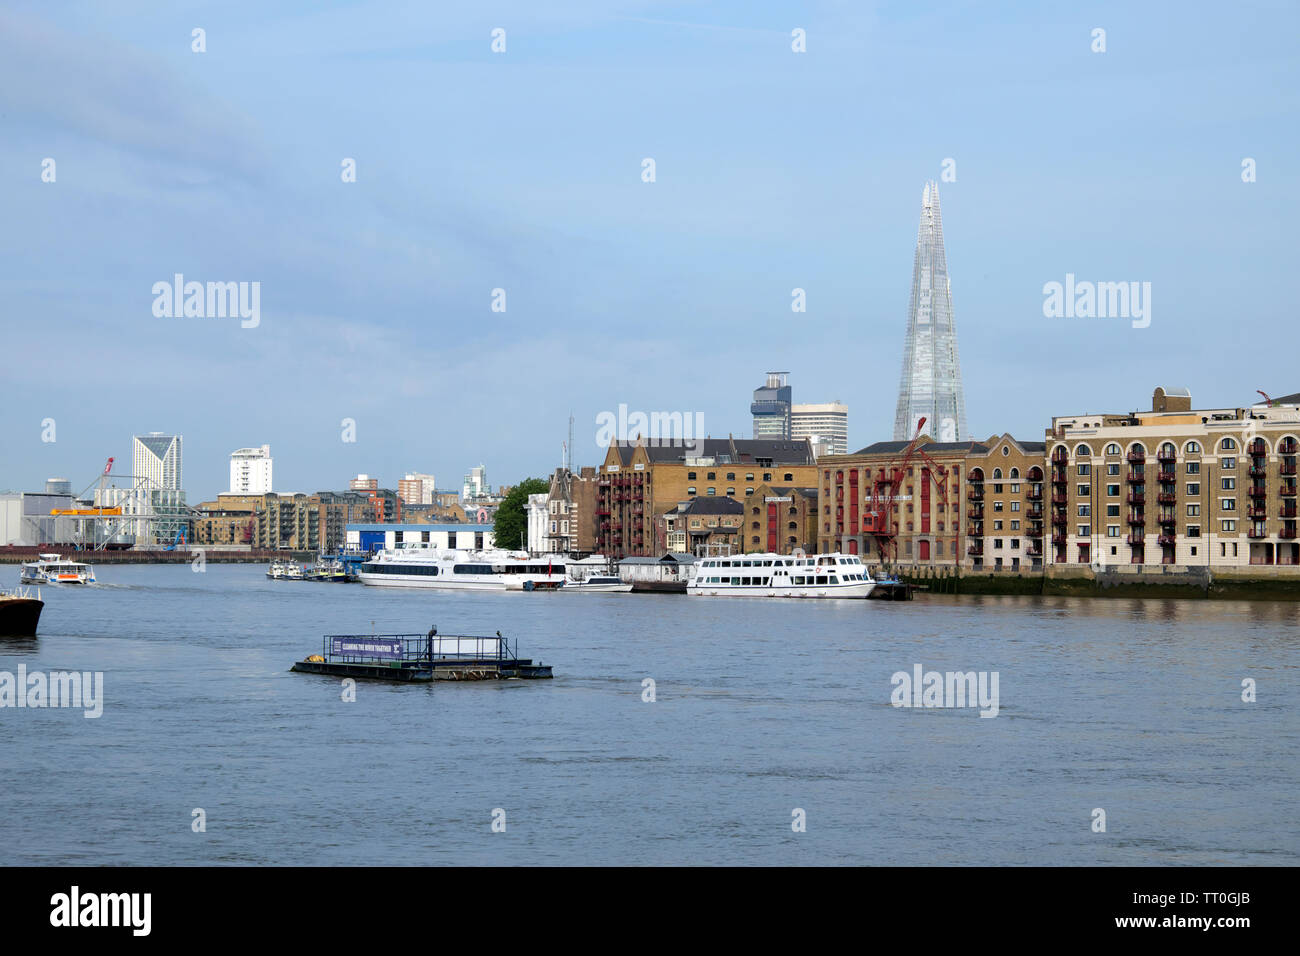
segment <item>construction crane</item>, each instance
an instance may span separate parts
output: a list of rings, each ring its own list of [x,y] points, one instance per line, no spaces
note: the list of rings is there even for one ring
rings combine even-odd
[[[120,506],[108,507],[96,505],[88,508],[51,509],[50,516],[90,517],[119,516],[123,513]],[[104,500],[103,493],[107,485],[107,481],[115,459],[109,456],[102,474],[77,497],[77,501],[85,501],[92,488],[97,490],[98,494],[97,498],[100,503]],[[97,499],[93,496],[89,500],[93,502]]]
[[[919,446],[926,417],[920,417],[914,437],[903,450],[902,460],[898,466],[886,465],[872,484],[871,500],[863,519],[863,533],[873,536],[882,562],[897,560],[897,545],[898,523],[891,518],[895,501],[899,497],[898,491],[911,463],[918,458],[928,467],[923,468],[922,482],[927,478],[935,482],[941,494],[941,499],[946,505],[948,472],[946,467],[938,464]]]

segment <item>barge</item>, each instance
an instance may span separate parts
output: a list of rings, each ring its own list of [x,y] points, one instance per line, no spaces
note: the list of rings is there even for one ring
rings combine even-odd
[[[13,637],[31,637],[35,636],[40,616],[44,605],[38,589],[34,597],[30,589],[19,588],[11,591],[0,591],[0,636]]]
[[[438,635],[435,627],[428,634],[324,635],[322,651],[292,665],[292,671],[333,676],[401,682],[537,679],[553,678],[552,667],[518,656],[518,649],[498,633],[493,637]]]

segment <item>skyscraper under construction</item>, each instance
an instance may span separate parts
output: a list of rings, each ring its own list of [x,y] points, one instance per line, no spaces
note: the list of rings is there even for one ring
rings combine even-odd
[[[925,432],[938,441],[963,441],[969,438],[944,243],[937,182],[929,181],[925,187],[915,257],[900,386],[894,431],[894,440],[909,440],[915,432],[919,418],[927,418]]]

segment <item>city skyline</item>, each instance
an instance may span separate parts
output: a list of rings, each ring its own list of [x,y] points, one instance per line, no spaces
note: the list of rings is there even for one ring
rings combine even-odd
[[[220,492],[230,450],[255,440],[276,446],[276,483],[290,490],[342,485],[359,471],[398,479],[411,468],[454,476],[485,457],[503,484],[552,470],[575,414],[574,464],[598,461],[596,416],[620,406],[700,412],[711,436],[749,431],[735,396],[753,390],[752,371],[777,366],[851,407],[850,449],[889,437],[901,359],[902,277],[914,250],[915,183],[941,182],[962,321],[962,373],[975,406],[969,433],[1038,434],[1043,404],[1076,408],[1103,391],[1138,407],[1156,355],[1170,369],[1156,377],[1227,404],[1297,388],[1284,349],[1216,367],[1197,350],[1247,317],[1255,336],[1288,340],[1290,316],[1270,285],[1284,271],[1298,185],[1287,172],[1297,133],[1287,119],[1295,71],[1285,38],[1296,11],[1276,11],[1279,29],[1263,35],[1235,18],[1216,25],[1213,57],[1189,79],[1185,57],[1205,42],[1197,5],[1169,12],[1100,3],[1084,22],[1028,8],[1009,21],[966,10],[853,10],[816,2],[795,13],[777,4],[702,3],[648,23],[639,4],[570,3],[561,17],[512,3],[492,8],[511,36],[507,53],[492,54],[485,14],[363,4],[337,10],[233,4],[207,25],[208,52],[191,52],[190,28],[142,10],[60,12],[17,1],[0,14],[0,88],[8,125],[0,161],[11,209],[0,230],[6,260],[5,327],[13,352],[38,358],[8,367],[0,486],[31,490],[57,474],[84,488],[111,454],[125,462],[132,431],[183,433],[193,500]],[[1074,276],[1098,282],[1151,282],[1156,306],[1148,328],[1113,319],[1044,317],[1044,286]],[[198,281],[260,282],[261,322],[154,316],[152,286],[179,274]],[[502,370],[544,369],[564,387],[503,388]],[[454,76],[466,95],[431,105],[426,90]],[[1003,91],[1030,72],[1045,78],[1009,102]],[[94,341],[96,349],[52,351],[51,328],[65,341]],[[793,28],[807,29],[807,53],[790,50]],[[682,355],[711,363],[708,378],[694,375]],[[1106,52],[1092,51],[1095,26],[1109,31]],[[356,182],[339,180],[344,159],[356,160]],[[508,311],[492,312],[494,289],[507,291]],[[806,312],[792,312],[792,289],[806,293]],[[44,159],[57,162],[57,180],[41,181]],[[644,158],[656,160],[655,182],[642,181]],[[1064,356],[1088,370],[1067,375]]]

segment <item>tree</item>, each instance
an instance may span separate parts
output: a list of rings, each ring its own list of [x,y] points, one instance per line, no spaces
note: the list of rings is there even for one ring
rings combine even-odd
[[[511,550],[524,549],[527,545],[527,527],[526,508],[529,495],[549,492],[548,480],[537,478],[527,478],[509,491],[496,513],[494,526],[495,542],[496,547]]]

